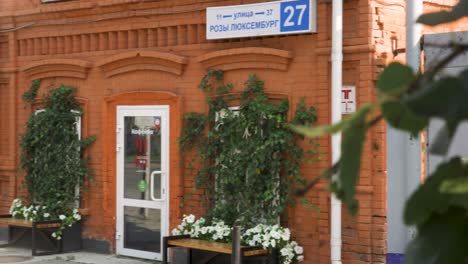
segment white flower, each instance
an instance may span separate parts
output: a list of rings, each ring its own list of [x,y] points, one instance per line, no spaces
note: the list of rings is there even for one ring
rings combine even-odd
[[[287,256],[289,252],[290,251],[286,248],[282,248],[280,251],[281,255],[283,256]]]
[[[75,215],[78,211],[79,210],[75,208],[74,210],[73,208],[73,212]]]
[[[190,215],[185,218],[186,222],[191,224],[195,222],[195,216],[192,214]]]
[[[285,230],[284,228],[284,231],[281,237],[283,240],[288,241],[290,240],[290,231],[287,227]]]
[[[303,248],[300,246],[295,246],[294,250],[296,254],[303,254]]]
[[[180,235],[180,231],[176,228],[172,230],[172,235],[177,236],[175,235]]]
[[[271,245],[274,249],[276,246],[276,240],[272,239],[270,242]]]
[[[11,215],[16,207],[17,208],[18,208],[22,206],[22,203],[20,199],[17,198],[13,200],[9,211]]]
[[[56,240],[57,238],[57,240],[61,240],[61,236],[57,236]]]
[[[281,236],[280,235],[277,231],[272,231],[270,234],[271,237],[275,239],[280,239]]]
[[[261,224],[257,225],[253,230],[253,232],[258,233],[262,231],[263,225]]]
[[[261,240],[261,236],[258,234],[257,234],[253,236],[253,240],[257,242],[260,242]]]
[[[76,213],[73,215],[73,218],[77,220],[77,221],[81,220],[81,215]]]
[[[66,217],[65,215],[61,215],[60,214],[59,219],[63,221]]]
[[[53,238],[57,237],[56,233],[54,231],[52,234],[52,237],[55,237]]]
[[[51,215],[48,213],[44,213],[43,216],[45,218],[47,218]]]
[[[302,262],[304,260],[304,256],[303,255],[299,255],[298,257],[297,255],[297,260],[298,262]]]
[[[196,221],[196,224],[198,225],[202,225],[207,221],[202,217]]]

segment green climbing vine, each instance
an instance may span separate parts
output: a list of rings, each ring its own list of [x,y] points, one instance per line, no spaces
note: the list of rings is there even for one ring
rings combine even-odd
[[[36,79],[32,81],[31,88],[22,95],[22,99],[29,103],[29,104],[33,104],[36,97],[37,97],[37,93],[41,83],[41,79]]]
[[[21,149],[22,147],[20,166],[25,172],[24,186],[27,191],[28,199],[32,204],[47,206],[49,214],[61,214],[69,209],[76,199],[75,187],[83,188],[84,182],[92,173],[88,164],[88,159],[83,156],[84,150],[95,140],[94,136],[82,139],[78,138],[76,124],[77,120],[83,113],[78,102],[74,96],[75,88],[62,85],[56,89],[52,90],[45,96],[43,111],[32,112],[26,125],[26,130],[21,139]],[[25,101],[34,102],[41,80],[35,80],[30,90],[23,95]]]
[[[198,168],[195,179],[195,187],[204,190],[203,196],[208,206],[208,217],[223,220],[230,225],[238,218],[244,226],[252,226],[260,222],[269,224],[276,223],[287,206],[295,203],[290,194],[294,188],[305,183],[299,172],[301,164],[307,159],[316,160],[318,156],[318,145],[311,139],[309,148],[311,156],[306,156],[300,145],[302,137],[289,129],[287,114],[289,110],[289,102],[285,98],[279,103],[271,103],[264,91],[264,83],[253,74],[245,83],[245,90],[237,96],[232,93],[232,85],[223,83],[223,71],[210,70],[198,86],[202,91],[216,95],[208,99],[209,114],[189,113],[185,115],[183,128],[180,138],[180,147],[183,155],[192,150],[196,152]],[[302,99],[297,106],[295,115],[291,122],[295,124],[312,124],[316,122],[315,108],[311,107],[307,109]],[[237,105],[238,109],[228,108]]]

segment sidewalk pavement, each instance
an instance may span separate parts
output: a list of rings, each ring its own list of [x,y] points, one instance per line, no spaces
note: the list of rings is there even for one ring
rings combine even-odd
[[[8,247],[6,248],[0,248],[0,263],[4,263],[37,264],[156,264],[161,262],[155,261],[137,259],[112,255],[99,254],[82,251],[62,254],[58,254],[46,256],[34,257],[31,256],[31,249]]]

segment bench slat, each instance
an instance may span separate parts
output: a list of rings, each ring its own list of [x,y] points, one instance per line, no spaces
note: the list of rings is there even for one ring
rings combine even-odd
[[[253,256],[264,255],[268,254],[268,250],[264,249],[255,249],[257,250],[252,250],[246,251],[244,252],[244,256]]]
[[[61,223],[43,223],[45,224],[38,223],[37,225],[36,223],[36,228],[42,229],[51,228],[59,228],[61,225]]]
[[[186,238],[188,239],[177,239],[168,241],[168,245],[187,248],[203,250],[221,253],[228,254],[232,254],[232,244],[230,243],[215,242],[203,240]],[[243,256],[249,256],[262,255],[267,254],[267,250],[263,249],[255,249],[257,250],[246,251]]]
[[[22,219],[6,218],[0,218],[0,225],[7,225],[23,227],[32,227],[32,222],[27,220]]]
[[[203,240],[193,239],[179,239],[175,240],[169,240],[167,244],[173,246],[182,247],[196,249],[211,251],[220,253],[231,254],[232,252],[232,248],[231,244],[225,243],[215,242]]]

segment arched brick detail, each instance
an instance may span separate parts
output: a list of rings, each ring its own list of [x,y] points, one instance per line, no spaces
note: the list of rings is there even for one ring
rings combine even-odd
[[[143,70],[168,72],[177,75],[182,75],[184,66],[188,63],[188,58],[170,53],[151,51],[140,51],[142,52],[133,51],[115,55],[98,62],[97,66],[102,68],[104,75],[108,78],[117,75],[129,72]]]
[[[109,222],[103,223],[107,228],[106,233],[106,237],[115,246],[113,238],[116,224],[116,185],[117,181],[116,177],[117,173],[116,166],[116,132],[117,106],[122,105],[169,105],[170,110],[169,159],[170,172],[169,183],[169,224],[170,228],[174,228],[180,223],[181,217],[181,210],[180,205],[182,201],[183,193],[183,181],[181,171],[181,167],[177,139],[180,134],[181,124],[181,97],[171,92],[155,91],[142,91],[136,92],[124,93],[105,98],[103,103],[102,114],[103,125],[101,137],[102,149],[102,165],[101,169],[103,186],[102,184],[104,219]]]
[[[247,48],[240,48],[217,51],[205,54],[197,58],[198,62],[202,63],[205,68],[214,68],[224,70],[224,71],[240,69],[270,69],[283,71],[287,71],[289,65],[293,57],[293,53],[290,51],[270,48],[254,47],[249,47]]]
[[[44,60],[33,62],[21,68],[22,71],[31,79],[41,79],[53,77],[68,77],[73,78],[86,79],[87,77],[88,70],[92,67],[92,63],[88,61],[76,59],[48,59]]]

